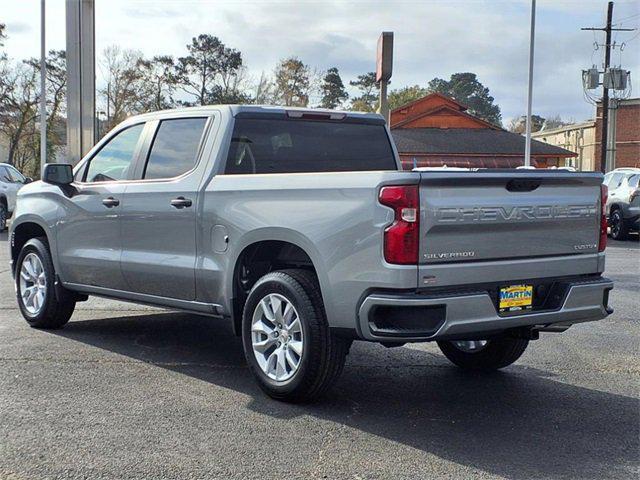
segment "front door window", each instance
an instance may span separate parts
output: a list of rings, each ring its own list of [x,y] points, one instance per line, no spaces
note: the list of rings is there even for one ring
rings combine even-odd
[[[144,125],[145,124],[139,124],[128,128],[117,134],[96,154],[90,159],[85,179],[86,182],[94,182],[117,181],[126,179],[136,151]]]

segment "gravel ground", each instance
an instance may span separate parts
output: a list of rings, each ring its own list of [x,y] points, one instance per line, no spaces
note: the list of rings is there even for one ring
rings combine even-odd
[[[99,299],[82,303],[64,330],[49,332],[29,329],[16,308],[8,261],[7,233],[0,234],[0,479],[81,478],[99,479],[276,478],[382,479],[395,478],[562,478],[591,479],[638,478],[640,421],[639,294],[640,252],[637,241],[609,245],[606,274],[616,282],[611,301],[617,312],[604,321],[575,326],[563,334],[547,334],[532,344],[518,363],[496,374],[466,374],[451,366],[431,343],[391,349],[360,342],[354,344],[342,377],[327,400],[311,406],[293,406],[269,400],[257,389],[245,365],[240,342],[222,321]]]

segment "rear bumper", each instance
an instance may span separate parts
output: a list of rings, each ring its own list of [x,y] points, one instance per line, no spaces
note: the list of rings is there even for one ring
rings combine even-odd
[[[358,323],[359,333],[362,338],[373,341],[423,341],[471,338],[484,335],[496,334],[507,329],[534,326],[565,325],[603,319],[614,311],[608,306],[609,291],[613,288],[613,282],[605,278],[595,280],[579,281],[569,284],[559,308],[552,310],[541,310],[515,315],[499,315],[495,304],[488,292],[480,291],[454,295],[434,295],[430,296],[416,295],[372,294],[364,299],[359,309]],[[406,328],[380,321],[381,317],[389,318],[406,319],[408,323]]]

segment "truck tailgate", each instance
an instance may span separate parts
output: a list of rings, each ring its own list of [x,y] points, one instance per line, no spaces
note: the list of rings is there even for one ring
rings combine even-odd
[[[600,215],[600,193],[601,175],[597,173],[581,173],[554,171],[494,170],[490,171],[450,172],[422,172],[420,187],[420,263],[426,265],[509,260],[573,255],[598,254]]]

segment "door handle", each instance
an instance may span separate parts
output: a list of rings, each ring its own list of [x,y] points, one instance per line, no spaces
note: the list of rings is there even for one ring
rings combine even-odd
[[[181,209],[187,207],[191,207],[192,205],[192,200],[181,196],[171,200],[170,205],[178,209]]]
[[[102,200],[103,205],[107,207],[108,208],[119,206],[120,202],[119,200],[112,197],[108,197]]]

